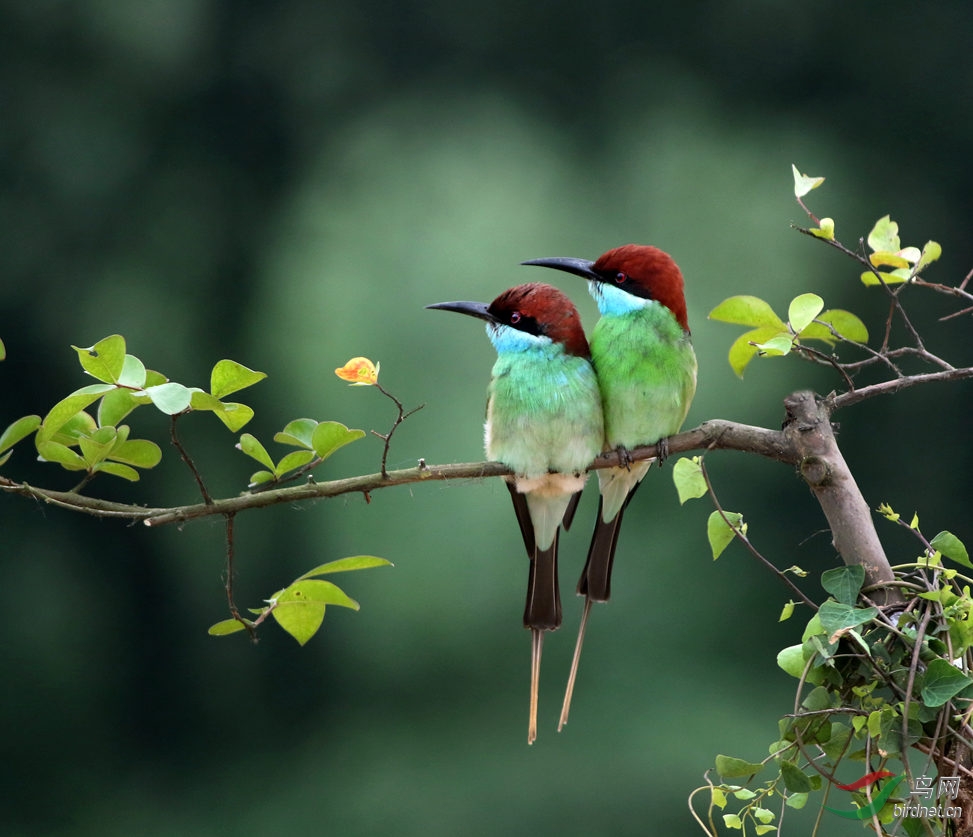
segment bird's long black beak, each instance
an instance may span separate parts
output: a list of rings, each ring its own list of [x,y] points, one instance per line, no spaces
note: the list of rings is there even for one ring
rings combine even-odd
[[[489,312],[489,306],[487,303],[467,301],[457,301],[453,302],[445,302],[427,305],[426,309],[435,309],[451,311],[463,314],[484,320],[491,323],[495,323],[497,321],[495,316]]]
[[[592,269],[594,262],[585,259],[566,257],[551,257],[525,261],[520,264],[530,266],[540,266],[557,269],[574,274],[588,280],[598,280],[602,278]]]

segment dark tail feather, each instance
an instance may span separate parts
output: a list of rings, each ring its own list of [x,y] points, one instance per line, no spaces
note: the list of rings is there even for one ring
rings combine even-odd
[[[530,561],[529,578],[523,625],[531,629],[532,640],[530,710],[529,717],[528,744],[532,743],[536,738],[540,663],[544,632],[557,629],[561,625],[562,615],[558,581],[557,560],[558,537],[556,533],[551,548],[544,550],[535,549]]]
[[[571,498],[562,520],[562,525],[565,531],[569,530],[572,523],[579,502],[581,497],[582,491],[577,491]]]
[[[605,602],[610,599],[610,588],[611,574],[617,542],[624,510],[619,511],[618,515],[611,521],[607,523],[601,519],[601,502],[599,502],[598,514],[586,562],[577,587],[577,593],[592,601]]]
[[[527,504],[526,495],[518,492],[513,482],[505,482],[511,497],[528,556],[532,557],[535,550],[535,543],[533,526]]]
[[[582,595],[591,601],[606,602],[610,599],[611,585],[611,576],[614,558],[624,512],[641,482],[633,487],[615,518],[607,523],[602,520],[602,501],[600,497],[596,522],[585,566],[577,587],[577,594]]]
[[[530,561],[529,577],[524,617],[525,627],[543,631],[554,630],[561,626],[562,616],[558,579],[557,555],[558,539],[556,534],[554,541],[548,550],[535,549],[534,554]]]

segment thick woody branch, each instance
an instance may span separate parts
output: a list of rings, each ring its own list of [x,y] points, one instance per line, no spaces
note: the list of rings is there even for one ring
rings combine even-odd
[[[895,579],[877,534],[871,513],[838,447],[831,424],[829,406],[809,392],[797,392],[785,399],[787,414],[784,432],[798,457],[797,462],[799,472],[817,499],[828,521],[835,547],[846,564],[864,566],[866,586],[887,584]],[[883,587],[887,591],[882,605],[898,600],[896,588]]]

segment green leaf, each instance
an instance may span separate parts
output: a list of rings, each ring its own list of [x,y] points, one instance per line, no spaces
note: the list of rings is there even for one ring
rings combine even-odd
[[[117,434],[116,428],[108,427],[99,430],[89,436],[80,436],[78,440],[82,456],[89,466],[93,466],[107,458],[115,445]]]
[[[794,612],[795,607],[797,603],[790,599],[783,607],[780,615],[778,621],[782,622],[790,619]]]
[[[312,436],[312,446],[316,454],[324,460],[340,448],[365,436],[365,432],[358,429],[350,429],[343,424],[335,421],[326,421],[319,423]]]
[[[838,721],[833,721],[831,728],[831,734],[828,740],[820,744],[823,751],[832,761],[836,762],[847,749],[849,741],[852,735],[852,731],[851,727]]]
[[[136,356],[125,354],[123,364],[117,382],[119,386],[128,387],[134,389],[140,389],[146,386],[147,371],[143,363]]]
[[[221,399],[227,395],[253,385],[267,377],[265,373],[249,369],[241,364],[228,359],[224,359],[217,362],[211,371],[210,392],[214,397]]]
[[[826,571],[822,574],[821,581],[822,587],[840,603],[853,606],[857,599],[858,594],[864,582],[865,574],[864,566],[859,565],[837,567]]]
[[[223,636],[239,632],[245,629],[245,625],[240,620],[234,619],[227,619],[214,624],[208,630],[208,634],[215,636]],[[248,624],[254,624],[249,620],[247,620]]]
[[[48,440],[36,443],[38,454],[42,460],[59,464],[68,470],[74,471],[87,469],[87,465],[82,457],[70,448],[59,442]]]
[[[223,423],[232,432],[236,433],[253,418],[254,412],[248,405],[231,402],[224,402],[210,394],[198,388],[192,388],[190,405],[193,410],[204,411],[212,411]]]
[[[752,776],[760,772],[764,768],[764,764],[760,763],[753,763],[739,758],[731,757],[724,755],[716,755],[715,764],[717,772],[725,779],[748,777]]]
[[[279,604],[272,612],[272,616],[281,627],[303,646],[312,638],[322,624],[326,609],[325,604],[311,601],[296,601]]]
[[[259,462],[276,475],[277,473],[275,465],[272,459],[261,442],[249,433],[241,434],[240,440],[237,446],[242,452]]]
[[[897,252],[902,248],[898,233],[899,229],[897,223],[891,220],[889,215],[885,215],[877,221],[867,238],[869,247],[874,251]]]
[[[924,246],[919,260],[917,264],[917,272],[921,270],[933,262],[938,260],[941,256],[942,252],[942,248],[937,242],[930,240]]]
[[[780,329],[774,326],[764,326],[747,332],[736,339],[729,350],[728,359],[731,367],[738,376],[742,378],[744,369],[757,354],[757,344],[767,340],[780,333]]]
[[[784,332],[776,335],[765,341],[755,346],[757,353],[761,356],[766,356],[770,357],[787,355],[791,351],[794,341],[794,337],[788,332]]]
[[[256,472],[251,475],[248,486],[251,488],[276,479],[275,474],[269,471],[261,470]]]
[[[929,663],[926,672],[921,694],[924,704],[929,707],[936,707],[941,706],[969,686],[973,681],[966,675],[945,660],[938,658]]]
[[[221,407],[213,410],[214,413],[230,431],[236,433],[252,419],[254,415],[253,409],[246,405],[240,403],[228,402],[221,402]]]
[[[708,315],[709,319],[752,327],[769,327],[779,331],[786,331],[786,325],[774,311],[768,303],[758,297],[747,295],[740,295],[728,298],[715,307]]]
[[[313,450],[312,436],[319,423],[313,419],[303,418],[290,421],[282,431],[275,434],[274,441],[284,444],[301,447]]]
[[[302,467],[315,458],[314,452],[309,450],[298,450],[286,454],[277,464],[275,470],[278,475],[282,475],[288,472]]]
[[[867,343],[869,335],[864,323],[855,315],[847,311],[839,309],[830,309],[820,314],[816,319],[818,321],[810,324],[801,332],[800,338],[805,339],[818,339],[833,345],[839,339],[861,343]],[[825,323],[831,325],[829,329]]]
[[[51,439],[70,420],[88,406],[106,393],[116,389],[112,384],[93,384],[77,390],[56,404],[44,418],[38,430],[36,442],[40,443]]]
[[[224,405],[222,401],[201,389],[197,387],[193,387],[189,389],[191,393],[190,402],[190,407],[195,411],[215,411],[223,409]]]
[[[776,815],[771,810],[758,806],[752,809],[752,811],[755,818],[762,823],[771,823]],[[768,833],[759,827],[756,827],[756,834]]]
[[[788,318],[791,328],[796,334],[800,334],[821,312],[824,306],[823,298],[814,293],[805,293],[794,298],[789,305]]]
[[[909,259],[904,256],[905,250],[898,253],[884,252],[877,252],[870,255],[869,260],[874,267],[891,267],[901,269],[911,270],[912,264]],[[919,254],[917,250],[914,255],[918,258]]]
[[[162,456],[161,448],[155,443],[149,440],[135,439],[125,441],[114,449],[109,456],[110,460],[142,468],[152,468],[160,463]]]
[[[784,781],[784,787],[792,793],[808,793],[811,789],[811,782],[806,773],[793,762],[784,760],[780,764],[780,773],[781,777]]]
[[[799,644],[782,649],[777,656],[777,665],[785,672],[796,679],[801,679],[807,666],[807,658],[805,658],[803,645]],[[815,666],[809,669],[805,682],[815,685],[823,683],[823,672],[819,666]]]
[[[192,394],[190,389],[181,384],[173,382],[169,382],[149,387],[141,391],[149,397],[154,405],[163,413],[169,415],[175,415],[183,412],[190,407]]]
[[[17,420],[12,423],[0,433],[0,452],[7,450],[37,430],[41,423],[41,416],[33,415],[28,415]]]
[[[295,602],[315,602],[346,607],[357,611],[361,608],[358,603],[346,595],[339,587],[328,581],[302,578],[298,579],[274,597],[278,603]]]
[[[743,521],[742,514],[734,512],[725,512],[726,521],[718,511],[714,511],[708,518],[707,527],[707,534],[713,555],[714,561],[718,558],[736,535],[738,529],[742,534],[746,534],[746,525]],[[731,525],[728,525],[727,519]]]
[[[911,270],[903,269],[899,269],[889,272],[884,272],[880,271],[881,279],[886,285],[892,285],[904,283],[911,279]],[[881,283],[872,271],[866,271],[861,274],[861,281],[866,286],[877,286]]]
[[[105,394],[98,405],[97,417],[99,426],[115,426],[137,407],[141,402],[129,389],[117,388]]]
[[[87,348],[72,346],[78,354],[81,365],[88,374],[103,382],[110,383],[116,383],[123,370],[125,355],[125,339],[119,335],[112,335]]]
[[[4,344],[2,340],[0,340],[0,362],[6,358],[6,350]]]
[[[796,810],[803,809],[808,801],[809,795],[806,793],[789,794],[785,804],[789,807]]]
[[[722,814],[724,823],[727,828],[737,830],[742,829],[742,821],[738,814],[731,813]]]
[[[823,629],[829,638],[829,642],[833,642],[841,635],[850,629],[871,621],[878,613],[877,608],[873,607],[859,609],[846,604],[830,600],[823,603],[820,607],[817,616]]]
[[[103,461],[94,466],[92,470],[117,476],[132,482],[139,481],[140,477],[138,471],[125,464],[109,461]]]
[[[823,218],[819,222],[820,226],[816,228],[810,228],[809,232],[816,237],[830,241],[835,239],[835,221],[831,218]]]
[[[395,566],[386,559],[369,555],[358,555],[329,562],[318,566],[302,575],[298,580],[305,579],[320,575],[346,571],[352,571],[376,567],[389,566]]]
[[[275,596],[276,605],[272,614],[280,626],[303,645],[315,634],[322,624],[327,604],[332,604],[359,609],[359,605],[336,586],[330,582],[315,580],[298,580]]]
[[[80,411],[71,417],[57,432],[51,439],[71,447],[77,445],[79,437],[93,434],[98,428],[97,423],[86,411]]]
[[[794,179],[794,192],[796,197],[800,198],[807,194],[812,190],[819,187],[824,181],[825,177],[814,177],[803,174],[792,163],[792,168]]]
[[[964,544],[954,535],[950,532],[945,530],[940,532],[931,540],[930,545],[936,550],[953,561],[969,568],[973,568],[973,563],[971,563],[968,552]],[[2,443],[0,443],[0,450],[4,449]]]
[[[700,457],[682,457],[675,464],[672,471],[672,478],[678,494],[680,504],[684,504],[687,500],[700,498],[706,494],[708,490],[702,470]]]

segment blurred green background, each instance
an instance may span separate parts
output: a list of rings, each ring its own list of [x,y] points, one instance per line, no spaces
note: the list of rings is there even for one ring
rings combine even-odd
[[[176,0],[0,3],[0,333],[9,355],[0,368],[0,425],[49,406],[85,382],[71,348],[122,332],[132,352],[178,382],[206,386],[212,363],[228,356],[271,376],[244,396],[258,414],[246,429],[265,439],[301,415],[386,431],[394,412],[376,390],[346,387],[331,371],[359,353],[382,362],[382,383],[406,403],[427,405],[396,432],[389,467],[481,459],[484,394],[494,354],[480,326],[422,308],[441,299],[491,299],[502,289],[527,280],[555,281],[575,298],[590,329],[597,314],[580,281],[517,267],[523,259],[552,255],[591,257],[629,240],[670,250],[683,268],[701,377],[687,427],[714,416],[778,427],[782,397],[795,388],[831,389],[834,377],[795,360],[755,364],[741,383],[724,359],[738,329],[707,321],[706,312],[731,293],[757,293],[783,311],[792,296],[811,289],[860,314],[878,336],[888,309],[838,254],[788,229],[806,220],[792,198],[791,164],[829,179],[808,201],[851,246],[887,211],[900,223],[906,245],[937,238],[946,252],[928,278],[956,283],[971,266],[973,7],[966,3],[602,2],[598,4]],[[545,644],[539,742],[525,746],[530,638],[520,625],[527,568],[506,491],[499,481],[425,485],[247,514],[237,520],[238,601],[251,606],[316,563],[362,552],[385,556],[397,566],[342,578],[362,612],[330,609],[322,633],[303,649],[270,625],[255,647],[239,635],[216,640],[205,629],[224,616],[222,526],[213,520],[155,532],[0,497],[0,583],[4,604],[0,820],[5,835],[528,834],[698,835],[684,801],[719,752],[759,761],[792,703],[794,683],[775,667],[776,650],[798,640],[807,614],[776,624],[787,593],[736,546],[714,564],[705,541],[706,503],[678,507],[668,469],[649,478],[626,517],[612,605],[594,609],[569,727],[554,732],[581,604],[570,594],[584,558],[595,497],[587,495],[562,553],[565,628]],[[841,441],[869,503],[919,513],[926,533],[949,527],[969,543],[970,387],[919,388],[841,413]],[[756,544],[779,565],[819,571],[838,563],[818,507],[793,473],[773,463],[716,453],[707,459],[725,507],[746,512]],[[238,493],[254,467],[212,415],[183,419],[184,439],[216,496]],[[165,463],[133,487],[104,477],[89,492],[156,505],[196,501],[192,479],[167,447]],[[954,306],[910,293],[931,351],[968,364],[969,317],[936,324]],[[371,436],[331,458],[318,479],[377,471],[382,443]],[[33,458],[28,444],[3,468],[6,476],[66,489],[74,480]],[[165,442],[167,421],[144,410],[132,417],[136,434]],[[891,557],[913,558],[916,543],[880,522]],[[810,818],[786,812],[793,834],[808,833]],[[835,817],[827,834],[861,833]]]

